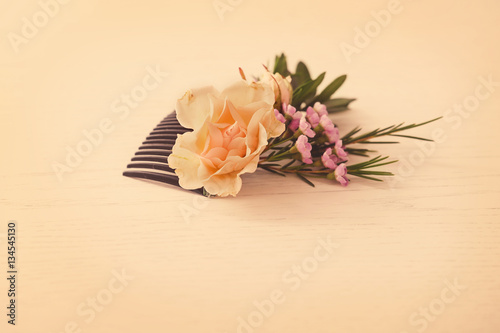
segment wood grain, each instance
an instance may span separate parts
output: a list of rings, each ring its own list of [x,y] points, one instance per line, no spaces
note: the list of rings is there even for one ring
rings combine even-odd
[[[329,332],[499,332],[500,283],[500,162],[498,120],[500,93],[498,87],[472,111],[452,121],[447,111],[474,95],[480,77],[499,79],[496,11],[500,10],[498,3],[486,0],[471,4],[435,3],[442,12],[435,12],[433,3],[405,4],[405,10],[349,64],[339,50],[339,42],[353,40],[353,27],[365,25],[371,12],[388,6],[381,0],[359,5],[312,2],[308,8],[293,2],[244,2],[220,23],[210,1],[193,4],[176,3],[173,8],[154,0],[147,6],[96,3],[70,5],[16,55],[5,42],[0,68],[1,184],[0,265],[3,271],[6,263],[4,236],[8,220],[18,221],[19,298],[18,325],[11,327],[2,314],[2,332],[62,333],[75,322],[74,332]],[[283,49],[291,54],[291,62],[305,59],[317,75],[324,68],[332,80],[336,74],[349,73],[349,79],[340,94],[359,98],[349,111],[333,116],[344,133],[359,124],[368,129],[404,121],[417,122],[448,114],[447,118],[411,133],[429,137],[438,128],[445,139],[425,148],[412,141],[375,148],[401,161],[388,168],[397,174],[396,181],[377,183],[353,178],[348,188],[320,180],[313,189],[294,177],[284,179],[261,171],[244,177],[244,186],[237,198],[203,200],[197,195],[171,187],[123,177],[122,173],[144,138],[169,111],[185,89],[212,82],[220,87],[236,78],[238,65],[259,72],[259,64]],[[86,139],[81,131],[95,129],[107,117],[114,127],[79,165],[59,179],[53,169],[53,162],[65,163],[67,149]],[[125,117],[113,112],[112,103],[141,83],[147,72],[146,67],[157,65],[171,74]],[[268,29],[279,33],[285,24],[307,14],[317,22],[292,35],[284,32],[281,39],[263,37]],[[317,247],[328,239],[338,245],[322,262],[315,257]],[[132,277],[120,292],[108,292],[122,270]],[[264,312],[255,303],[266,304],[279,291],[283,302]],[[95,298],[107,301],[91,320],[88,302]],[[261,11],[264,7],[275,13],[286,5],[290,16],[281,18]],[[248,21],[264,16],[266,21],[248,31]],[[7,284],[4,278],[0,284],[1,303],[5,305]],[[11,18],[4,23],[6,31],[17,29],[18,22]],[[256,320],[256,327],[242,328],[242,321]],[[23,9],[15,7],[15,17],[26,15]],[[303,277],[298,279],[293,267],[301,267]],[[448,284],[464,286],[453,294]],[[431,307],[429,320],[419,312]],[[201,29],[213,38],[200,36]]]

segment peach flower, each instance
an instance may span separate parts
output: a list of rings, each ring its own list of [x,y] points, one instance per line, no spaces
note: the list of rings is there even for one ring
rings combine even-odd
[[[204,187],[209,194],[221,196],[235,195],[240,191],[242,183],[240,175],[254,172],[258,165],[260,155],[268,144],[268,140],[282,134],[285,129],[285,125],[275,118],[273,105],[275,100],[274,93],[271,86],[257,82],[250,83],[243,80],[219,92],[212,87],[207,87],[188,91],[176,104],[177,117],[181,125],[194,130],[178,136],[168,161],[169,167],[174,168],[182,188],[193,189]]]
[[[290,104],[293,94],[293,90],[291,84],[291,77],[289,76],[285,78],[280,74],[278,73],[273,74],[268,71],[265,71],[259,82],[272,86],[275,96],[275,101],[279,103],[279,99],[281,96],[281,101],[280,105],[285,104]]]

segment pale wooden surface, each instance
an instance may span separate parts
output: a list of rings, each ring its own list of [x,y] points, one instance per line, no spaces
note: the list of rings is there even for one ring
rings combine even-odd
[[[83,332],[237,332],[239,317],[247,319],[255,310],[254,301],[263,301],[279,288],[286,298],[254,332],[459,332],[498,332],[500,328],[500,220],[499,121],[500,91],[495,91],[455,129],[444,120],[411,133],[430,136],[433,130],[442,129],[447,139],[400,181],[377,184],[355,178],[347,189],[321,181],[314,190],[296,179],[286,179],[260,172],[244,177],[244,187],[237,198],[196,201],[194,194],[123,177],[121,173],[145,135],[170,111],[176,98],[187,88],[212,82],[220,88],[237,77],[237,66],[243,66],[248,73],[259,73],[259,65],[284,49],[293,63],[304,58],[316,75],[327,69],[330,78],[346,72],[350,77],[340,94],[359,98],[351,110],[334,117],[345,133],[359,123],[369,129],[402,121],[417,122],[436,117],[474,93],[480,76],[500,79],[497,17],[499,3],[485,0],[469,5],[448,1],[405,3],[405,10],[348,64],[339,49],[340,41],[352,42],[355,28],[371,20],[370,11],[386,8],[385,1],[365,2],[361,5],[310,3],[306,9],[298,3],[281,1],[270,5],[263,1],[244,1],[220,22],[210,1],[187,4],[152,1],[142,5],[112,1],[102,4],[95,1],[69,3],[45,28],[16,55],[5,39],[2,45],[0,114],[2,163],[1,186],[1,234],[5,233],[8,219],[19,221],[19,291],[18,326],[8,326],[2,311],[2,332],[64,332],[67,323],[74,321]],[[116,127],[75,170],[59,182],[50,165],[65,158],[65,146],[74,146],[83,138],[81,130],[94,128],[105,116],[111,118]],[[171,75],[123,120],[109,109],[112,102],[141,82],[148,66],[158,65]],[[99,294],[122,268],[134,278],[89,324],[76,312],[80,304]],[[311,259],[320,239],[330,237],[338,246],[295,291],[282,277],[292,266]],[[425,327],[410,321],[412,314],[440,298],[448,280],[468,287]],[[2,32],[20,30],[21,18],[36,11],[36,1],[23,1],[24,5],[8,5]],[[419,149],[415,142],[405,140],[401,145],[377,147],[383,152],[404,160]],[[297,21],[304,15],[313,21],[290,30],[285,23]],[[5,234],[1,237],[0,265],[5,268]],[[6,282],[2,277],[0,302],[6,302]],[[189,209],[195,213],[187,220],[181,212]],[[391,167],[397,174],[401,164]]]

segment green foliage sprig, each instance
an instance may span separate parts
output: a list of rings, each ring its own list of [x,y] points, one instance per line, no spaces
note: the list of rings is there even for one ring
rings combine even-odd
[[[301,155],[296,146],[298,135],[287,129],[281,136],[270,141],[260,159],[259,167],[269,172],[282,176],[289,174],[294,174],[308,185],[315,186],[309,178],[335,179],[340,176],[333,170],[326,167],[322,161],[322,156],[326,150],[335,148],[337,142],[329,143],[324,136],[318,135],[308,141],[312,147],[310,151],[312,163],[304,163],[301,159]],[[416,128],[439,120],[441,116],[425,122],[406,125],[403,123],[373,130],[362,134],[360,127],[356,127],[341,137],[342,149],[348,154],[369,158],[365,162],[347,165],[347,160],[339,159],[339,165],[346,164],[343,169],[350,175],[375,181],[383,181],[379,177],[394,176],[391,172],[372,169],[395,163],[398,160],[390,160],[388,156],[377,156],[371,159],[369,155],[377,151],[359,147],[355,145],[392,144],[399,143],[398,138],[432,141],[426,138],[402,134],[401,132]],[[306,65],[302,62],[298,63],[294,73],[290,72],[288,68],[286,56],[282,54],[275,57],[273,73],[278,73],[284,77],[291,76],[291,85],[293,89],[292,99],[290,104],[298,110],[305,110],[309,107],[313,107],[317,102],[325,105],[329,114],[346,110],[355,99],[351,98],[331,98],[346,81],[347,75],[340,75],[319,92],[318,88],[323,83],[326,73],[321,73],[317,78],[313,79]],[[318,127],[314,129],[317,134],[321,134],[322,129]],[[377,140],[382,137],[390,137],[390,141]],[[286,124],[289,125],[289,119]]]

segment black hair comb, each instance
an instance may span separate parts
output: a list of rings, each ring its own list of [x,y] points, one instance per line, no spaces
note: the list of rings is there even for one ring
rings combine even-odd
[[[149,135],[138,149],[131,161],[127,166],[127,170],[122,173],[127,177],[136,178],[159,182],[175,186],[181,188],[179,184],[179,180],[173,169],[168,166],[167,159],[171,153],[178,134],[192,131],[181,126],[176,117],[175,110],[164,118]],[[203,195],[207,195],[203,188],[190,190]]]

